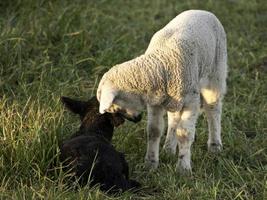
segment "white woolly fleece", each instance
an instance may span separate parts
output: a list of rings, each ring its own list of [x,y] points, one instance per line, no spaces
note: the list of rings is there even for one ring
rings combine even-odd
[[[146,51],[144,54],[136,58],[113,67],[104,75],[99,86],[107,80],[113,83],[118,90],[131,92],[142,95],[148,104],[153,100],[157,99],[156,104],[163,104],[167,110],[179,110],[184,99],[186,93],[199,93],[201,88],[201,84],[213,77],[217,79],[225,80],[227,73],[226,68],[220,68],[220,63],[226,63],[227,56],[226,45],[226,36],[223,27],[217,18],[210,12],[198,10],[190,10],[181,13],[160,30],[154,34]]]

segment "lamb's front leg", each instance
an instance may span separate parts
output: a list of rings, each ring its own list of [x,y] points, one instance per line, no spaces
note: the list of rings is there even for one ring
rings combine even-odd
[[[173,154],[177,153],[176,152],[177,144],[177,140],[176,131],[178,124],[180,120],[180,112],[168,112],[168,128],[166,137],[164,145],[164,150]]]
[[[181,119],[178,126],[176,130],[176,132],[178,143],[179,151],[177,167],[180,172],[185,173],[191,173],[191,146],[194,140],[195,134],[195,127],[198,116],[199,111],[197,103],[192,103],[191,105],[187,107],[187,106],[183,108],[183,110],[181,114]]]
[[[148,139],[147,150],[146,154],[145,159],[147,165],[153,168],[157,168],[159,163],[159,152],[160,138],[164,129],[164,118],[165,110],[161,107],[155,107],[149,106],[147,107],[148,115],[147,133]]]

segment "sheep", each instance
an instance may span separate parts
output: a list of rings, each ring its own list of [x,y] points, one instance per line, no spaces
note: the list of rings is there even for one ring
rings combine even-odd
[[[222,25],[215,15],[209,12],[200,10],[189,10],[181,13],[172,20],[164,27],[154,34],[147,49],[144,54],[129,61],[116,65],[103,75],[97,90],[97,98],[100,103],[99,112],[120,113],[129,118],[135,119],[139,117],[140,113],[147,107],[148,123],[147,122],[148,141],[145,161],[151,168],[157,168],[159,163],[159,150],[160,138],[164,129],[164,116],[167,111],[168,119],[168,126],[164,149],[168,152],[175,154],[178,143],[179,150],[177,166],[178,170],[183,173],[191,173],[191,146],[194,140],[195,134],[195,125],[200,112],[200,108],[202,104],[207,118],[209,130],[208,147],[209,151],[214,152],[218,152],[222,150],[221,131],[221,123],[222,99],[226,92],[227,64],[227,58],[226,35]]]
[[[128,165],[123,154],[115,150],[115,148],[110,144],[113,134],[114,125],[116,127],[124,123],[124,118],[119,114],[113,114],[107,113],[103,114],[99,114],[98,109],[99,104],[95,96],[86,102],[74,100],[66,97],[62,97],[62,101],[67,108],[74,113],[79,114],[81,121],[81,125],[79,131],[72,136],[69,140],[64,141],[60,148],[60,160],[64,165],[68,166],[67,169],[74,173],[74,178],[78,180],[80,185],[85,185],[90,179],[90,186],[100,184],[100,189],[112,193],[116,193],[120,191],[124,191],[140,187],[139,183],[133,180],[129,180],[129,172]]]

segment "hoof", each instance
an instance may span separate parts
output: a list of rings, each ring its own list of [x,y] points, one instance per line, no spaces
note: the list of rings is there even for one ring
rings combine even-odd
[[[159,161],[149,159],[145,158],[145,162],[146,166],[150,169],[157,169],[159,164]]]
[[[218,153],[222,151],[222,144],[218,142],[210,142],[212,143],[208,143],[208,151],[212,153]]]
[[[176,147],[174,148],[169,145],[165,144],[163,147],[163,148],[166,153],[171,153],[169,154],[175,155],[176,153]]]
[[[184,158],[180,158],[179,157],[178,162],[176,166],[177,171],[182,175],[185,176],[190,176],[192,173],[191,165],[190,162],[186,162],[182,159]]]

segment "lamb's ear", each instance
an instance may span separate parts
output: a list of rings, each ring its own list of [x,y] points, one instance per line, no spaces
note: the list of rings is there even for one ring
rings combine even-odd
[[[103,114],[110,108],[114,101],[116,96],[117,96],[117,91],[113,89],[109,88],[109,89],[102,91],[101,94],[99,110],[100,113]]]
[[[72,112],[76,114],[79,114],[80,116],[84,116],[82,115],[86,112],[87,106],[88,108],[87,102],[75,100],[67,97],[61,97],[61,100],[65,107]]]

